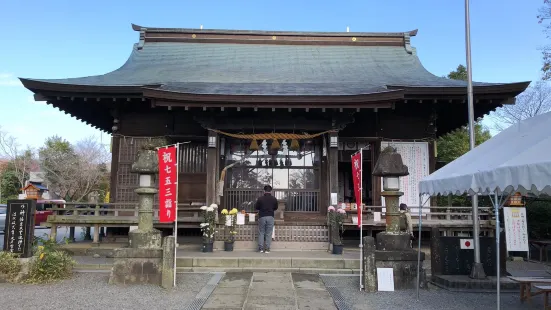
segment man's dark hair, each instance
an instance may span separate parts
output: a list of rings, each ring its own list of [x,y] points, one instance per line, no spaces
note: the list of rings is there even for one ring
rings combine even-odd
[[[405,203],[401,203],[399,206],[400,210],[406,210],[407,209],[407,205]]]
[[[270,192],[272,191],[272,187],[269,185],[265,185],[263,189],[264,189],[265,192]]]

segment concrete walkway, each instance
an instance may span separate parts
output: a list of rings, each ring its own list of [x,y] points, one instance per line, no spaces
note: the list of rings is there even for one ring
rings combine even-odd
[[[288,309],[336,309],[333,300],[318,275],[312,274],[278,273],[279,272],[265,273],[256,272],[252,273],[242,272],[244,273],[227,273],[218,284],[217,288],[212,293],[201,309],[279,309],[283,310]]]

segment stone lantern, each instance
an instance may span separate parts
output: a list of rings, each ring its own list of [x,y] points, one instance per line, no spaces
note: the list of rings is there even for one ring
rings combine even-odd
[[[158,191],[155,187],[155,176],[158,172],[158,159],[156,149],[151,145],[146,145],[138,153],[136,161],[132,164],[131,171],[139,174],[139,187],[134,191],[139,195],[138,216],[138,229],[129,232],[130,247],[118,248],[114,250],[114,260],[109,281],[110,284],[139,284],[143,283],[156,284],[161,284],[165,287],[172,287],[174,282],[173,272],[174,252],[174,237],[166,237],[164,244],[166,251],[162,247],[161,231],[153,228],[153,200]]]
[[[367,291],[376,291],[377,276],[376,268],[392,268],[393,272],[395,289],[408,289],[415,288],[417,284],[417,251],[413,250],[411,244],[410,235],[404,231],[400,231],[400,224],[399,197],[404,194],[400,191],[399,178],[409,174],[408,167],[403,164],[401,156],[394,147],[387,147],[380,154],[374,168],[373,175],[382,177],[383,181],[383,190],[381,194],[385,198],[386,214],[386,230],[377,234],[376,240],[369,236],[364,238],[364,286]],[[424,271],[420,270],[421,286],[425,285],[425,278]],[[424,259],[424,253],[421,253],[421,263]]]
[[[380,194],[385,198],[386,214],[386,233],[393,235],[400,234],[400,222],[399,197],[403,195],[403,192],[399,192],[400,188],[399,177],[405,176],[409,175],[408,168],[402,161],[401,155],[392,147],[386,147],[380,154],[374,168],[373,175],[376,176],[382,177],[383,181],[383,192]]]
[[[138,218],[138,229],[134,230],[129,233],[130,248],[161,248],[161,232],[153,227],[153,203],[154,195],[159,192],[155,187],[155,176],[158,172],[158,160],[157,153],[152,145],[146,145],[138,152],[137,159],[132,165],[131,172],[139,174],[139,187],[134,191],[139,195]]]

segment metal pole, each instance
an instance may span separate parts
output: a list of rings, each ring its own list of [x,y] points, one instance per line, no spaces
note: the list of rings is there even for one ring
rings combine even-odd
[[[359,185],[360,189],[360,193],[359,202],[357,202],[357,208],[360,208],[359,216],[358,220],[360,231],[360,292],[363,288],[363,211],[362,204],[363,182],[363,148],[360,148],[359,153],[360,151],[360,162],[361,166],[360,175],[360,183]]]
[[[496,233],[495,231],[496,237],[496,261],[497,283],[497,310],[501,309],[500,306],[500,226],[499,213],[498,215],[499,210],[499,206],[498,197],[497,193],[494,193],[494,211],[496,215],[496,229],[495,227]]]
[[[174,229],[173,233],[174,237],[174,264],[173,268],[174,272],[174,281],[173,286],[176,287],[177,265],[177,249],[178,243],[177,239],[178,219],[178,199],[179,177],[179,166],[180,160],[179,143],[177,143],[176,146],[176,193],[175,214]]]
[[[421,241],[422,221],[422,206],[423,208],[422,194],[419,194],[419,214],[418,235],[418,248],[417,269],[417,284],[416,288],[417,292],[417,300],[419,300],[420,296],[420,278],[421,248]]]
[[[465,0],[465,24],[466,52],[467,74],[467,92],[468,98],[469,142],[471,150],[475,148],[474,115],[473,95],[472,76],[471,48],[470,35],[470,17],[469,0]],[[478,206],[478,197],[475,193],[472,198],[472,210],[473,232],[474,262],[471,272],[471,277],[476,279],[485,278],[485,274],[480,259],[479,225]]]

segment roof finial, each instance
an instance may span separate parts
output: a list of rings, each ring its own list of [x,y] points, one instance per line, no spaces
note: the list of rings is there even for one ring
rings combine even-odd
[[[346,27],[346,32],[350,32],[349,26]]]
[[[200,28],[201,29],[203,29],[203,25],[201,23]]]

